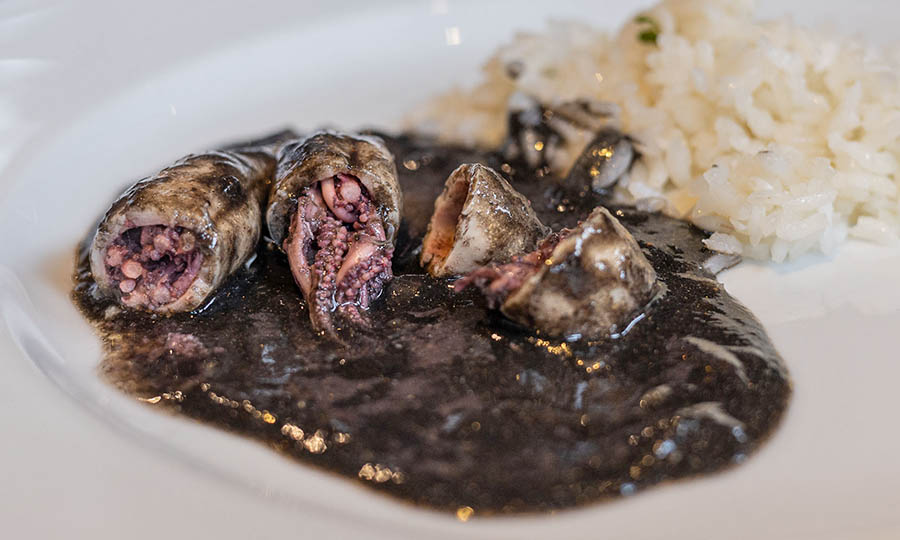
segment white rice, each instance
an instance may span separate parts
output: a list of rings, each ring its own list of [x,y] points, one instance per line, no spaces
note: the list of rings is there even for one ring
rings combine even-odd
[[[852,39],[803,29],[786,20],[756,22],[750,0],[665,0],[645,13],[660,25],[656,45],[636,39],[645,25],[629,21],[615,37],[577,23],[553,23],[543,33],[518,35],[485,65],[484,81],[474,89],[454,91],[435,100],[413,120],[418,127],[446,139],[473,144],[497,146],[505,134],[507,100],[518,90],[549,104],[582,97],[614,102],[621,108],[621,127],[640,141],[643,156],[617,188],[617,196],[628,203],[650,198],[665,199],[665,211],[717,232],[707,243],[711,248],[755,258],[781,261],[813,250],[829,254],[849,236],[884,243],[895,243],[900,232],[900,197],[898,167],[900,160],[900,55]],[[515,81],[507,75],[507,66],[516,61],[524,68]]]

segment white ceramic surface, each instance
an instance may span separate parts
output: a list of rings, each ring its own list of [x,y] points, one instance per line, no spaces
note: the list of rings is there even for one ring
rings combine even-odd
[[[332,476],[295,464],[252,442],[160,414],[113,391],[96,378],[100,345],[67,298],[74,245],[127,179],[140,177],[187,151],[289,125],[394,126],[404,111],[445,87],[474,81],[480,61],[517,28],[539,28],[547,16],[574,17],[611,28],[646,1],[471,2],[448,0],[392,2],[274,2],[258,7],[246,2],[61,3],[8,0],[0,5],[0,264],[0,455],[0,538],[152,538],[173,534],[206,538],[343,537],[403,538],[472,536],[485,538],[590,537],[627,538],[900,538],[900,436],[895,429],[900,350],[900,248],[848,243],[833,261],[811,259],[780,266],[745,263],[723,276],[728,290],[747,304],[764,322],[792,372],[796,390],[787,418],[772,440],[749,462],[725,474],[658,487],[627,500],[549,516],[473,520],[463,525],[451,517],[408,507]],[[837,2],[763,2],[765,13],[791,12],[802,22],[836,21],[846,32],[859,31],[884,42],[894,34],[900,6],[888,1]],[[449,46],[448,33],[462,38]]]

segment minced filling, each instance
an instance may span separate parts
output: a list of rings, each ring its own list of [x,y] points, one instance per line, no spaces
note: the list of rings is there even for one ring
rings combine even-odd
[[[122,303],[130,307],[154,309],[176,301],[188,290],[198,274],[204,257],[196,245],[196,238],[193,232],[184,228],[158,225],[131,228],[122,233],[107,249],[105,260],[107,273],[121,293]]]

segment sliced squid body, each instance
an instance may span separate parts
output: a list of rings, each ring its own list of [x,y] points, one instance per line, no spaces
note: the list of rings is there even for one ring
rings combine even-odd
[[[435,201],[435,209],[424,238],[421,263],[432,276],[441,277],[464,274],[484,265],[507,261],[515,255],[534,249],[539,241],[549,233],[549,229],[540,222],[527,199],[513,188],[505,179],[492,169],[480,164],[463,164],[448,177],[442,194]]]
[[[656,289],[656,273],[630,233],[603,207],[594,210],[590,216],[575,229],[562,231],[545,239],[536,251],[514,258],[510,263],[481,268],[459,281],[456,286],[458,290],[473,284],[483,291],[492,307],[498,307],[504,315],[524,326],[551,336],[578,336],[597,338],[608,336],[624,328],[651,299]]]
[[[598,149],[590,163],[580,163],[586,172],[594,171],[588,176],[594,190],[605,190],[619,180],[629,169],[635,155],[631,139],[619,132],[619,108],[615,104],[587,99],[580,99],[549,104],[543,104],[536,99],[519,91],[511,95],[508,104],[508,134],[503,146],[504,159],[524,162],[530,169],[540,169],[554,177],[562,179],[573,174],[577,158]]]

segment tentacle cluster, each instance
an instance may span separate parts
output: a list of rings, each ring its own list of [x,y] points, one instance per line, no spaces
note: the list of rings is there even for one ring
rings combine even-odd
[[[320,331],[334,333],[332,314],[336,311],[358,327],[368,325],[364,312],[381,293],[385,284],[392,278],[391,263],[393,248],[386,238],[383,224],[365,187],[355,177],[345,174],[338,174],[307,187],[298,199],[298,208],[291,223],[289,235],[284,244],[295,279],[303,291],[308,303],[313,324]]]
[[[572,229],[564,229],[561,231],[552,233],[545,237],[534,251],[514,256],[507,263],[484,266],[475,270],[454,283],[454,290],[459,293],[470,286],[474,286],[480,290],[485,297],[488,306],[492,309],[500,309],[508,296],[514,291],[518,290],[529,277],[537,273],[549,258],[557,244],[570,233]]]

